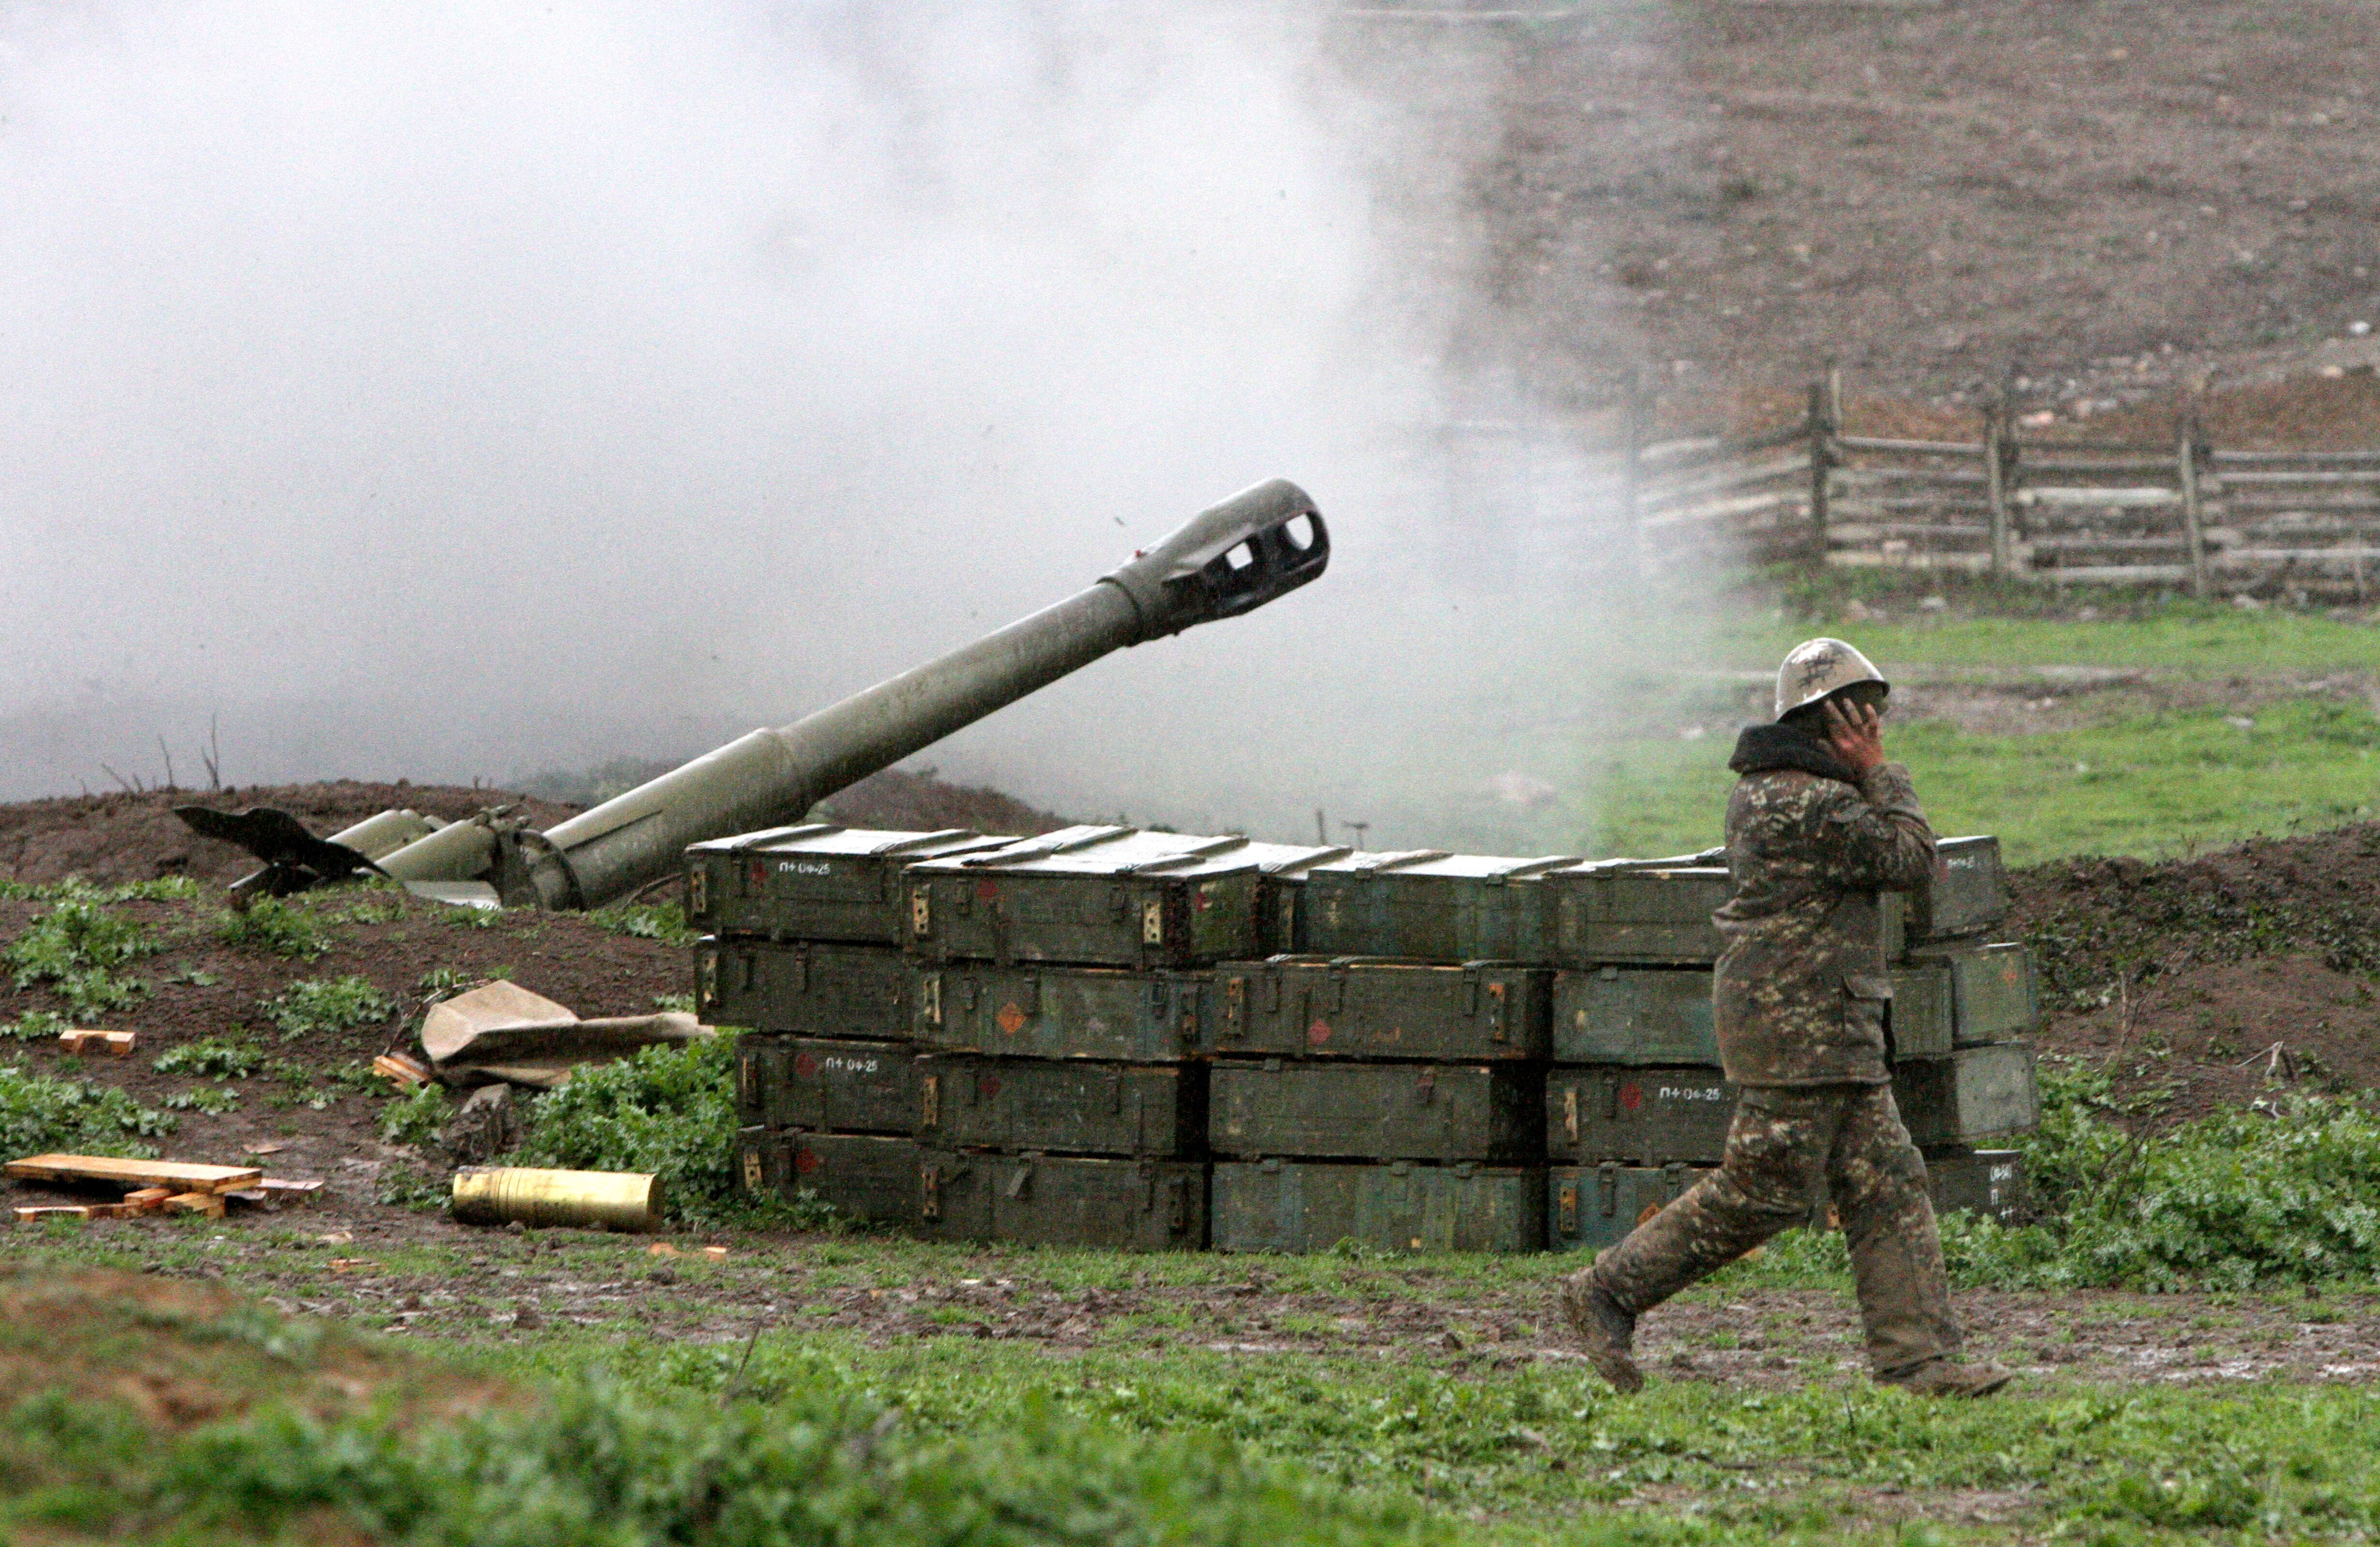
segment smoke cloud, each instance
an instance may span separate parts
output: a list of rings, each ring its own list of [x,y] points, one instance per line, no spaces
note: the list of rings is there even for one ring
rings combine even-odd
[[[1446,339],[1465,307],[1465,177],[1496,132],[1492,109],[1417,114],[1356,78],[1329,14],[1194,4],[274,6],[194,3],[20,9],[0,22],[0,795],[72,792],[106,761],[159,773],[159,734],[191,765],[213,715],[234,783],[340,775],[496,780],[627,754],[674,756],[799,714],[1072,591],[1209,503],[1271,475],[1308,486],[1334,524],[1333,572],[1272,609],[1126,652],[951,740],[922,760],[1068,810],[1300,835],[1317,806],[1384,822],[1373,842],[1498,836],[1457,810],[1496,769],[1462,748],[1524,713],[1590,713],[1588,678],[1633,657],[1591,469],[1554,432],[1450,449],[1449,420],[1533,421],[1530,394],[1451,372]],[[1463,90],[1493,58],[1446,54],[1438,90]]]

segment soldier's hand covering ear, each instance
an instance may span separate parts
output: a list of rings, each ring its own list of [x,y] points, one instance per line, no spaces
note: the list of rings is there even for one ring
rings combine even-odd
[[[1828,743],[1839,760],[1856,775],[1864,777],[1885,761],[1881,742],[1881,715],[1876,708],[1847,698],[1829,699],[1822,705]]]

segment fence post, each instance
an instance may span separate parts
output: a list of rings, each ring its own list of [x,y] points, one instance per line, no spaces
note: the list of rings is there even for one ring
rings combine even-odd
[[[1647,571],[1647,551],[1641,521],[1640,492],[1641,460],[1646,418],[1642,372],[1631,370],[1624,387],[1621,412],[1621,427],[1624,445],[1622,476],[1622,508],[1632,551],[1640,575]]]
[[[2004,579],[2010,571],[2012,558],[2009,481],[2010,437],[2007,405],[1997,398],[1984,408],[1984,449],[1987,488],[1989,531],[1989,573],[1996,579]]]
[[[1817,382],[1809,387],[1806,422],[1809,435],[1811,491],[1810,495],[1810,563],[1821,572],[1828,558],[1829,481],[1836,456],[1833,443],[1837,429],[1830,417],[1830,395],[1826,382]]]
[[[2201,432],[2194,403],[2185,415],[2180,428],[2178,460],[2192,594],[2202,600],[2208,593],[2198,474]]]

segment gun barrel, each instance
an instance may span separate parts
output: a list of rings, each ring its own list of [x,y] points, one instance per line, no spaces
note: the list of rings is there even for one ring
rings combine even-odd
[[[1276,480],[1250,489],[1199,516],[1156,547],[1072,597],[783,727],[759,729],[540,834],[518,834],[517,874],[498,885],[508,900],[554,907],[599,907],[674,871],[686,845],[769,825],[1117,650],[1256,608],[1317,578],[1328,564],[1329,534],[1311,499],[1293,484]],[[401,881],[468,880],[484,873],[504,847],[485,829],[476,837],[452,827],[382,859],[382,869]]]

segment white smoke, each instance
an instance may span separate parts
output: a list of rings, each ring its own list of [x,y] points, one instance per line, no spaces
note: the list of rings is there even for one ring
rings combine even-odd
[[[1547,652],[1543,585],[1516,602],[1515,570],[1575,581],[1590,540],[1556,554],[1535,526],[1453,521],[1441,441],[1445,253],[1417,258],[1414,232],[1452,213],[1469,147],[1351,88],[1329,61],[1326,14],[1197,5],[231,5],[18,10],[0,22],[0,723],[13,728],[0,794],[66,790],[165,737],[188,749],[220,713],[228,778],[508,775],[620,754],[689,752],[757,722],[783,722],[1075,590],[1204,506],[1266,476],[1297,478],[1321,500],[1341,545],[1330,577],[1267,612],[1132,652],[954,738],[929,759],[1069,809],[1296,832],[1313,804],[1411,806],[1415,749],[1442,758],[1481,674],[1551,673],[1604,647],[1581,591]],[[1445,578],[1501,543],[1499,601]]]

